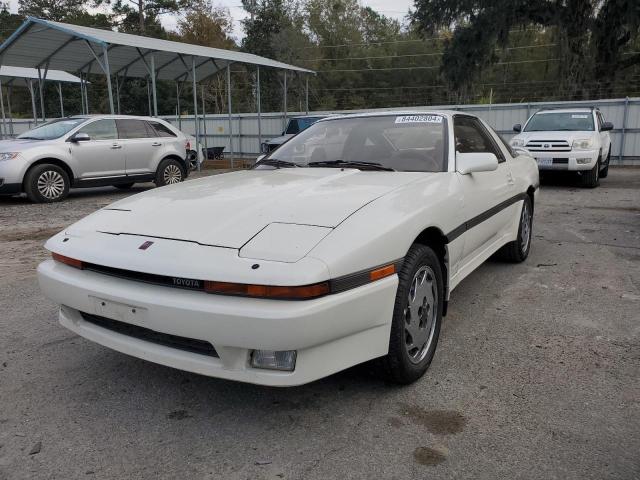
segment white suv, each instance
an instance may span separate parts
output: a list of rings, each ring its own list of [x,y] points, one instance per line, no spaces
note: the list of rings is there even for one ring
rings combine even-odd
[[[181,182],[188,174],[189,170],[186,158],[186,145],[188,141],[184,134],[168,123],[157,118],[110,115],[94,116],[76,116],[54,120],[20,135],[14,140],[0,141],[0,194],[16,194],[25,192],[30,200],[37,202],[52,202],[61,200],[67,196],[70,187],[89,187],[111,185],[123,189],[130,188],[134,183],[153,181],[159,186]]]
[[[614,126],[605,120],[601,112],[594,108],[569,108],[561,109],[540,110],[529,118],[523,127],[519,124],[514,125],[513,130],[518,133],[509,141],[512,147],[527,150],[537,161],[540,170],[554,170],[577,171],[580,175],[583,186],[593,188],[599,184],[599,179],[607,177],[611,153],[611,142],[609,132]]]

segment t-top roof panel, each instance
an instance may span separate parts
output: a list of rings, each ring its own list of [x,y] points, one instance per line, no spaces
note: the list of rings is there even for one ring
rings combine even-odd
[[[31,68],[8,66],[0,66],[0,80],[5,84],[9,82],[14,83],[25,84],[29,80],[38,80],[38,73],[37,69]],[[55,70],[49,70],[47,73],[46,80],[49,81],[71,83],[80,83],[81,79],[80,78],[63,71]]]
[[[21,67],[43,67],[48,61],[50,69],[89,73],[103,73],[99,62],[103,62],[103,49],[107,48],[110,73],[133,77],[147,77],[153,60],[157,79],[173,80],[190,78],[193,58],[196,66],[196,81],[204,80],[232,63],[239,63],[293,71],[307,73],[315,73],[310,70],[247,53],[201,46],[57,22],[28,17],[25,21],[0,47],[0,63]]]

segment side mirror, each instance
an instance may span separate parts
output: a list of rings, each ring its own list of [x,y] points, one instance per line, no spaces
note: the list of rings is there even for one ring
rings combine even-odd
[[[614,126],[611,122],[604,122],[601,127],[601,131],[608,131],[613,130]]]
[[[464,175],[477,172],[493,171],[498,168],[498,160],[495,154],[491,153],[462,153],[456,152],[456,169],[459,173]]]
[[[89,141],[90,139],[89,135],[86,133],[79,132],[75,134],[70,138],[71,143],[72,142],[76,142]]]
[[[514,124],[513,129],[514,132],[520,133],[522,130],[522,125],[520,124]]]

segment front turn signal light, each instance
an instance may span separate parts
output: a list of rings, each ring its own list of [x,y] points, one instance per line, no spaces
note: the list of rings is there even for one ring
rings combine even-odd
[[[79,260],[59,254],[52,252],[52,256],[53,260],[79,269],[83,269],[83,262]]]
[[[373,270],[369,273],[370,281],[374,281],[393,275],[396,271],[395,264],[390,264]]]
[[[302,299],[310,299],[319,297],[328,294],[330,290],[329,282],[323,282],[316,284],[301,286],[281,286],[259,285],[231,283],[227,282],[205,281],[205,291],[209,293],[220,294],[244,296],[260,298],[287,299],[297,300]]]

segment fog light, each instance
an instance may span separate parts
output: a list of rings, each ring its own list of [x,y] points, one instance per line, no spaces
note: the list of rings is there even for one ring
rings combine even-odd
[[[591,158],[577,158],[576,160],[578,164],[589,164],[591,162]]]
[[[255,350],[251,354],[251,366],[255,368],[288,371],[293,371],[295,367],[297,353],[295,350],[287,351]]]

